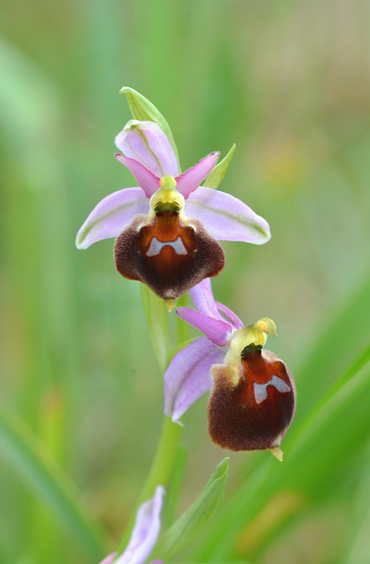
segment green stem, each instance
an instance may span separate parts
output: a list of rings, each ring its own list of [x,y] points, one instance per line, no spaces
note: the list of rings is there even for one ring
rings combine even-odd
[[[189,324],[184,322],[180,317],[177,317],[177,345],[180,345],[188,340],[190,335],[190,328]],[[188,307],[188,295],[187,293],[177,299],[176,307]]]
[[[172,350],[172,346],[168,318],[169,315],[165,308],[163,300],[157,297],[148,287],[143,284],[140,284],[142,303],[145,317],[150,334],[150,336],[157,361],[161,370],[165,371],[167,366],[167,360]]]
[[[152,466],[139,498],[134,512],[129,521],[118,548],[118,554],[121,554],[127,545],[135,522],[136,512],[139,506],[145,501],[152,497],[158,485],[166,485],[172,473],[175,462],[177,450],[182,433],[182,427],[173,421],[165,415],[160,438],[158,446]]]
[[[137,509],[142,503],[152,497],[158,485],[166,486],[174,469],[178,448],[182,433],[182,426],[174,422],[165,414],[157,450],[150,471],[132,515],[128,523],[118,548],[118,554],[121,554],[128,544],[135,521]],[[141,285],[142,298],[144,310],[156,356],[161,368],[165,370],[179,345],[187,334],[187,328],[180,318],[177,323],[177,346],[172,347],[170,337],[168,317],[163,301],[158,298],[145,286]]]
[[[177,423],[172,422],[170,417],[164,416],[164,419],[160,438],[156,454],[149,474],[139,499],[139,504],[152,497],[157,486],[166,484],[171,476],[175,461],[178,447],[181,437],[183,428]]]

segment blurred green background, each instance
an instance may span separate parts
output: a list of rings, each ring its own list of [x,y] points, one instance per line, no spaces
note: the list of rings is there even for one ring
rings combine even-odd
[[[266,315],[277,322],[279,339],[269,338],[269,347],[283,358],[296,376],[298,395],[297,418],[290,431],[293,438],[323,395],[369,342],[370,286],[369,246],[370,234],[370,4],[359,0],[189,0],[185,2],[92,0],[59,2],[2,0],[0,26],[1,269],[0,274],[1,340],[1,408],[5,413],[0,432],[0,564],[88,564],[100,552],[78,540],[43,495],[43,480],[36,484],[24,459],[19,458],[4,421],[12,421],[31,442],[36,439],[76,483],[85,508],[113,550],[133,508],[153,456],[161,426],[163,397],[162,375],[156,365],[141,305],[139,284],[122,279],[115,270],[110,239],[81,252],[74,247],[75,234],[96,203],[110,192],[136,184],[128,171],[114,159],[114,138],[130,117],[126,98],[118,93],[123,85],[131,86],[150,99],[168,119],[178,147],[183,171],[215,149],[225,155],[235,141],[238,151],[220,188],[240,198],[271,223],[272,240],[264,247],[224,242],[227,261],[224,272],[213,284],[216,299],[233,308],[247,325]],[[311,443],[286,442],[284,465],[280,465],[267,453],[232,454],[227,503],[208,532],[207,543],[188,553],[188,562],[239,562],[301,564],[367,564],[370,487],[370,390],[368,369],[357,388],[344,392],[341,405],[317,429]],[[180,511],[192,502],[224,453],[210,444],[207,432],[206,397],[189,410],[184,435],[187,452]]]

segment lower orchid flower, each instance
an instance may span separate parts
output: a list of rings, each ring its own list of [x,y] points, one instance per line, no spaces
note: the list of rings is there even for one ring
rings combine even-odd
[[[117,553],[113,553],[106,557],[100,564],[137,564],[144,564],[147,560],[155,545],[159,535],[161,523],[160,522],[160,514],[163,502],[164,490],[163,486],[158,486],[152,499],[145,502],[141,505],[137,513],[135,525],[128,545],[124,552],[117,558]],[[163,564],[162,560],[155,560],[149,564]]]
[[[212,388],[208,409],[209,434],[214,445],[234,451],[269,449],[278,459],[282,461],[281,441],[293,419],[295,408],[295,387],[293,378],[287,366],[273,353],[263,348],[268,334],[276,335],[276,324],[269,318],[261,319],[251,326],[245,327],[238,317],[224,305],[215,302],[212,292],[210,280],[206,279],[189,292],[198,310],[183,307],[176,310],[179,317],[198,328],[205,336],[195,340],[174,357],[165,374],[165,413],[176,422],[200,396]]]
[[[171,301],[167,304],[173,307],[175,299],[207,277],[217,276],[224,266],[225,256],[217,240],[230,240],[261,244],[269,240],[270,232],[268,223],[237,198],[225,193],[199,185],[214,168],[219,156],[218,152],[212,153],[181,175],[176,156],[167,136],[156,122],[131,120],[117,136],[115,141],[122,154],[115,154],[116,158],[130,170],[138,182],[139,187],[126,188],[108,195],[93,210],[78,232],[76,242],[78,248],[83,249],[100,240],[117,236],[114,248],[114,257],[117,269],[123,277],[145,283],[161,298]]]

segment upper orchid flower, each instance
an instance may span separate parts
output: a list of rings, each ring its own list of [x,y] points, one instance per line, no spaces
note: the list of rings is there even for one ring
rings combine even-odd
[[[100,240],[117,236],[114,250],[114,257],[118,271],[126,278],[144,282],[161,298],[172,301],[207,277],[217,276],[224,266],[224,254],[216,239],[240,241],[262,244],[270,239],[269,224],[236,197],[200,185],[216,165],[219,156],[219,152],[212,153],[181,175],[176,156],[168,138],[156,122],[131,120],[117,136],[114,142],[123,154],[115,154],[116,158],[130,170],[140,186],[122,189],[107,196],[95,207],[77,234],[76,244],[81,250]]]
[[[245,327],[237,316],[225,306],[214,301],[210,282],[207,278],[189,292],[198,310],[187,308],[177,308],[177,315],[202,331],[206,337],[199,337],[175,356],[165,374],[165,413],[175,421],[203,394],[213,387],[208,407],[209,434],[212,440],[216,445],[233,451],[270,449],[277,458],[282,459],[280,444],[293,418],[295,407],[295,388],[292,376],[288,368],[274,353],[263,349],[268,334],[276,335],[276,327],[273,321],[267,318],[260,319],[253,326]]]
[[[117,553],[111,554],[103,560],[100,564],[129,564],[144,564],[149,556],[157,540],[160,530],[160,514],[163,502],[164,489],[162,486],[158,486],[153,498],[143,503],[140,507],[137,513],[135,525],[128,545],[124,552],[117,558]],[[149,564],[163,564],[163,561],[157,560]]]

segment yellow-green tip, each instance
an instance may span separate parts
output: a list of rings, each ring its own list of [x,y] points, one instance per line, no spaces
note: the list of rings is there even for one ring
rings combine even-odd
[[[164,299],[164,304],[168,311],[171,312],[174,308],[176,304],[176,302],[174,298],[170,298],[168,299]]]
[[[178,184],[173,176],[167,174],[162,177],[159,182],[160,183],[160,187],[165,190],[174,190]]]
[[[283,462],[283,452],[280,447],[277,447],[277,446],[271,449],[270,450],[271,454],[276,458],[277,458],[278,461]]]
[[[277,331],[275,322],[269,318],[265,317],[267,318],[262,318],[257,321],[254,325],[253,328],[260,332],[262,332],[270,335],[277,336]]]

